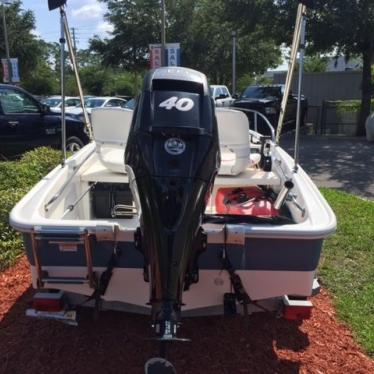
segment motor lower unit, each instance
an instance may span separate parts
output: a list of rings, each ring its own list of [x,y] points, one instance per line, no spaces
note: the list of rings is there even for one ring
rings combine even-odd
[[[152,317],[157,336],[165,340],[174,340],[179,322],[182,302],[182,292],[191,279],[198,281],[196,274],[187,274],[189,269],[193,269],[202,239],[202,219],[210,193],[220,166],[220,157],[217,124],[213,103],[205,75],[193,70],[184,68],[161,68],[150,72],[146,77],[143,90],[133,117],[125,154],[125,161],[127,170],[137,203],[141,210],[141,240],[146,263],[149,264],[150,270]]]

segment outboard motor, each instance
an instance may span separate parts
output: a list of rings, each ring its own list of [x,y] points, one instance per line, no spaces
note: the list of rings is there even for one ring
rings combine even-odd
[[[210,96],[209,87],[205,75],[191,69],[167,67],[151,71],[145,78],[144,87],[135,110],[125,154],[126,169],[141,212],[140,225],[142,248],[146,260],[150,268],[152,318],[157,336],[163,340],[174,340],[179,322],[182,303],[182,294],[185,287],[198,281],[196,273],[193,282],[189,271],[195,262],[203,240],[202,219],[220,164],[218,133],[213,101]]]

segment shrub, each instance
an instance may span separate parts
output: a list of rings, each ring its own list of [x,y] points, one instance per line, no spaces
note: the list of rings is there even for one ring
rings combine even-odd
[[[45,175],[57,165],[60,160],[60,152],[46,147],[42,147],[26,153],[19,161],[12,161],[0,162],[0,270],[12,265],[22,250],[22,243],[21,236],[12,229],[9,225],[9,214],[14,205]]]

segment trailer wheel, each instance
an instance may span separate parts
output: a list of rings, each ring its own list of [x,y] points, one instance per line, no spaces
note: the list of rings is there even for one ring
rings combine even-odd
[[[84,144],[82,140],[75,136],[72,136],[68,138],[66,142],[66,150],[69,152],[75,153],[84,147]]]

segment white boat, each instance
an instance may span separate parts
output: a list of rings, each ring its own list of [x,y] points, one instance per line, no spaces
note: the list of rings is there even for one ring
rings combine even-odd
[[[92,110],[92,126],[95,140],[44,177],[13,209],[10,216],[10,224],[23,234],[27,256],[30,263],[33,283],[35,289],[62,290],[70,299],[70,305],[93,295],[105,307],[150,314],[158,336],[175,338],[181,315],[202,315],[222,313],[241,304],[247,312],[249,305],[263,305],[283,298],[303,300],[312,295],[323,242],[336,229],[336,220],[333,212],[315,185],[301,167],[295,169],[293,160],[273,139],[249,130],[248,117],[241,111],[213,107],[205,77],[192,70],[180,68],[162,68],[148,74],[143,93],[135,110],[101,108]],[[214,148],[205,154],[211,169],[201,169],[196,160],[208,133]],[[204,185],[191,199],[187,195],[189,182],[193,186]],[[214,146],[214,128],[218,130],[220,152]],[[219,165],[216,156],[221,153],[221,163],[217,177],[214,172]],[[152,170],[148,175],[142,169],[145,164]],[[184,244],[177,241],[187,235]],[[188,173],[181,180],[179,172]],[[168,235],[172,237],[166,244],[164,239]],[[149,130],[141,132],[142,125]]]

